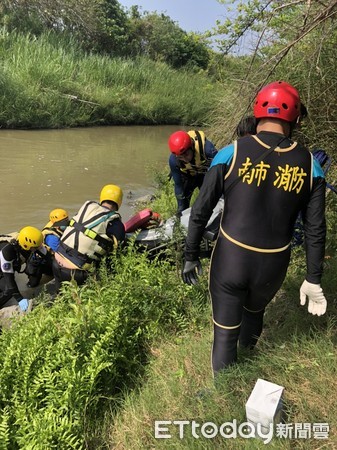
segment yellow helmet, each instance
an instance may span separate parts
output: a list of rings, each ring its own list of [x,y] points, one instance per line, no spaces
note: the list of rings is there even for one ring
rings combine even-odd
[[[69,223],[69,219],[67,211],[63,209],[58,208],[53,210],[50,213],[49,218],[53,225],[54,226],[67,226]]]
[[[36,248],[41,246],[43,242],[43,236],[42,232],[38,229],[34,227],[30,226],[26,226],[20,230],[18,237],[18,242],[20,246],[21,247],[25,250],[31,250],[32,248]]]
[[[100,204],[104,201],[111,201],[117,204],[118,208],[119,209],[122,203],[123,195],[122,189],[119,186],[110,184],[109,185],[105,185],[102,189],[100,195]]]

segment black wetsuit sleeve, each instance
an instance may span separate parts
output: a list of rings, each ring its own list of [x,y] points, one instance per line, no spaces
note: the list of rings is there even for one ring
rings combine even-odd
[[[23,298],[18,288],[15,278],[14,272],[2,272],[1,288],[0,299],[0,307],[8,301],[12,297],[19,301]],[[8,261],[8,264],[13,264],[17,257],[16,252],[14,248],[10,243],[2,249],[2,253],[5,261]]]
[[[169,163],[170,171],[172,178],[174,182],[174,191],[178,206],[177,211],[181,212],[189,206],[189,201],[183,196],[185,195],[184,188],[184,181],[182,173],[179,168],[177,164],[177,158],[172,153],[169,158]]]
[[[15,275],[12,273],[3,273],[3,278],[4,290],[2,293],[2,297],[7,301],[12,297],[16,299],[18,301],[22,300],[23,297],[18,288],[17,284],[15,280]]]
[[[226,164],[217,164],[209,170],[206,174],[198,196],[192,208],[189,221],[188,232],[186,240],[185,255],[185,260],[189,261],[193,261],[197,259],[199,255],[199,250],[200,244],[204,230],[215,206],[223,193],[224,185],[224,178],[226,171]]]
[[[302,214],[304,226],[305,244],[307,268],[306,280],[311,283],[320,284],[323,271],[323,266],[325,251],[326,225],[325,218],[325,200],[326,184],[324,178],[318,178],[314,180],[314,185],[309,202],[305,210],[302,211]]]
[[[207,139],[205,141],[205,155],[208,160],[212,160],[215,156],[217,154],[217,150],[213,143]]]
[[[108,225],[106,232],[109,237],[115,237],[115,238],[119,243],[123,243],[125,240],[125,228],[123,224],[120,220],[112,220]]]

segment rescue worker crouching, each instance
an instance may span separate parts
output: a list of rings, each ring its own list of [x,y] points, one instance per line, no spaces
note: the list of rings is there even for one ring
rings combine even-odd
[[[64,230],[69,223],[68,213],[63,209],[58,208],[51,211],[49,217],[49,221],[45,226],[42,231],[44,243],[39,249],[31,253],[26,263],[25,273],[27,274],[29,280],[27,286],[32,288],[37,287],[40,283],[43,275],[45,275],[51,279],[53,276],[52,261],[53,263],[53,256],[59,245],[60,239]]]
[[[58,292],[63,281],[68,281],[75,280],[78,285],[83,285],[89,275],[89,271],[96,267],[102,257],[110,252],[125,240],[125,230],[119,213],[117,212],[122,203],[123,193],[120,187],[110,184],[103,187],[100,194],[100,202],[92,201],[86,201],[75,216],[71,219],[61,238],[59,247],[54,256],[53,266],[53,270],[55,281],[56,292]]]
[[[192,195],[195,189],[201,187],[206,173],[210,165],[212,160],[217,153],[217,150],[212,142],[207,139],[203,131],[192,130],[190,131],[177,131],[169,136],[168,145],[171,152],[169,160],[170,173],[174,182],[174,189],[177,202],[177,216],[180,217],[183,210],[189,208]]]
[[[27,226],[21,229],[17,237],[8,241],[0,242],[0,267],[1,271],[0,276],[0,309],[11,307],[19,307],[21,311],[25,312],[31,308],[31,301],[23,297],[19,290],[15,277],[15,272],[21,273],[21,266],[27,261],[31,254],[41,248],[43,241],[43,236],[41,231],[34,227]]]
[[[49,218],[49,222],[45,226],[42,231],[44,238],[44,242],[54,253],[57,249],[63,232],[69,224],[70,220],[68,214],[66,210],[60,208],[56,208],[50,212]]]

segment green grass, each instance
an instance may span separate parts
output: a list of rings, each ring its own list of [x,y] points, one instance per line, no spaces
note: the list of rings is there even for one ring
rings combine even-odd
[[[305,276],[305,254],[302,246],[293,250],[287,277],[281,289],[266,310],[264,331],[254,352],[239,352],[239,364],[230,368],[219,377],[215,386],[210,363],[212,335],[211,310],[209,300],[205,298],[205,308],[200,310],[199,327],[190,326],[184,334],[164,336],[151,346],[151,358],[141,385],[126,395],[117,412],[105,419],[106,448],[122,450],[133,448],[146,449],[174,448],[179,449],[261,449],[267,447],[260,439],[225,439],[220,436],[213,439],[200,438],[195,440],[187,426],[183,440],[179,436],[178,426],[170,425],[168,432],[172,435],[172,439],[155,439],[155,420],[194,420],[201,424],[209,421],[218,425],[236,419],[239,424],[246,421],[245,405],[257,379],[261,378],[284,386],[284,419],[287,424],[318,423],[329,422],[330,430],[328,440],[289,438],[273,438],[267,448],[282,449],[324,449],[337,448],[337,411],[334,393],[337,387],[337,333],[336,324],[337,302],[336,292],[337,278],[337,264],[335,236],[336,228],[336,196],[327,190],[327,246],[324,275],[322,283],[328,302],[328,312],[322,317],[316,317],[309,314],[306,307],[299,306],[299,288]],[[169,211],[172,204],[172,187],[165,177],[158,175],[157,182],[159,188],[156,209]],[[208,262],[204,260],[205,273],[201,281],[206,296]],[[329,180],[334,184],[335,173],[333,168],[329,174]],[[190,288],[197,299],[200,286]]]
[[[210,364],[212,336],[211,313],[207,289],[208,260],[203,260],[204,274],[197,286],[187,286],[181,282],[181,247],[172,245],[163,259],[148,260],[147,254],[136,252],[132,245],[105,266],[81,288],[67,283],[53,305],[48,302],[48,297],[41,296],[35,309],[0,336],[0,448],[12,450],[77,449],[85,448],[94,450],[171,448],[184,449],[242,448],[253,449],[266,448],[262,441],[255,439],[194,438],[188,433],[180,440],[176,428],[172,429],[172,439],[154,439],[154,420],[194,420],[201,424],[207,420],[219,425],[226,421],[245,422],[245,404],[257,379],[262,378],[285,387],[284,397],[287,423],[330,423],[329,441],[274,438],[268,447],[278,449],[337,448],[335,399],[337,356],[336,305],[337,261],[334,234],[336,219],[335,196],[328,202],[328,240],[323,287],[329,303],[327,314],[322,317],[311,316],[299,303],[299,287],[305,275],[305,256],[302,247],[294,251],[287,278],[280,292],[267,308],[264,331],[255,352],[239,354],[239,363],[222,374],[214,385]],[[173,188],[165,176],[158,178],[158,211],[162,212],[159,192]]]
[[[187,331],[191,325],[198,329],[204,294],[200,287],[199,300],[192,304],[190,297],[195,292],[180,283],[179,272],[175,270],[171,259],[149,261],[146,254],[137,252],[131,245],[118,258],[102,266],[98,278],[92,277],[86,285],[80,288],[70,283],[66,283],[60,295],[51,306],[47,296],[40,297],[34,310],[20,320],[14,321],[12,328],[3,330],[0,340],[0,448],[11,449],[64,449],[98,448],[102,441],[102,424],[107,411],[118,409],[123,393],[140,384],[153,342],[166,334],[178,334]]]
[[[256,349],[252,353],[239,353],[239,363],[221,374],[215,386],[210,367],[210,357],[212,337],[211,314],[209,309],[203,331],[190,330],[184,336],[172,337],[158,343],[152,352],[152,360],[146,371],[147,375],[145,385],[128,395],[124,401],[121,409],[113,419],[109,437],[109,448],[120,449],[157,449],[164,448],[187,449],[212,449],[216,448],[237,449],[261,449],[266,447],[260,439],[224,439],[220,435],[213,439],[200,438],[196,439],[192,436],[190,428],[186,428],[184,439],[179,439],[178,426],[168,425],[172,439],[154,439],[154,420],[194,420],[201,424],[209,421],[218,425],[236,419],[239,424],[246,421],[245,405],[257,379],[262,378],[285,387],[284,400],[285,422],[291,424],[328,422],[330,427],[329,440],[274,438],[267,447],[277,449],[298,449],[337,448],[337,410],[334,393],[337,387],[336,369],[337,365],[336,296],[333,288],[326,290],[329,306],[327,314],[320,318],[311,316],[305,307],[300,307],[298,291],[301,279],[294,275],[297,271],[296,257],[284,286],[267,310],[264,331]],[[337,259],[333,258],[333,265],[335,271]]]
[[[0,100],[0,125],[5,128],[53,128],[77,126],[140,124],[178,124],[203,125],[212,108],[216,97],[220,92],[220,85],[210,82],[206,74],[197,74],[184,70],[177,71],[162,63],[149,60],[145,58],[132,59],[113,58],[83,53],[72,40],[57,41],[52,33],[37,37],[6,32],[3,28],[0,32],[0,59],[1,63],[0,82],[2,94]]]

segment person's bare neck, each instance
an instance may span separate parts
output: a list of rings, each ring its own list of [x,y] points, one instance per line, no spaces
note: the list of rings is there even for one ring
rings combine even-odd
[[[103,206],[110,210],[111,211],[116,211],[116,209],[113,204],[112,204],[108,202],[103,201],[101,204],[101,206]]]
[[[262,132],[260,131],[265,131],[282,134],[286,136],[289,136],[290,132],[290,125],[286,122],[282,120],[276,119],[263,118],[261,119],[260,119],[257,125],[257,133]]]

